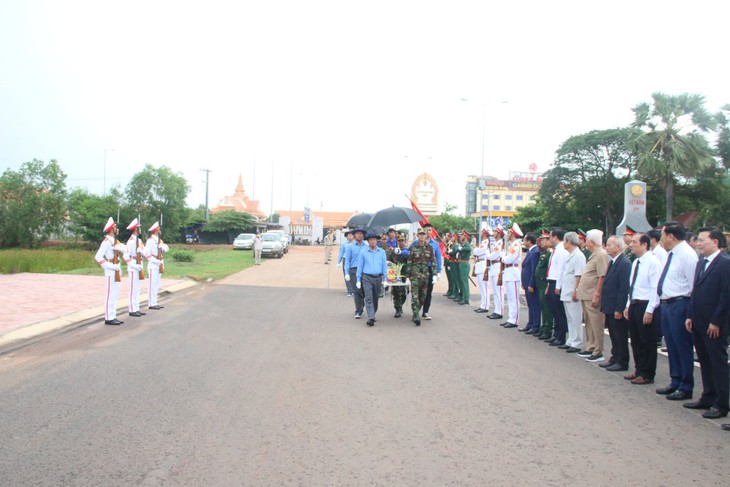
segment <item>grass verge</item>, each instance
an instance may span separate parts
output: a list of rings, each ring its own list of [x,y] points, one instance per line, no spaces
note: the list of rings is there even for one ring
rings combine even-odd
[[[0,250],[0,273],[9,274],[22,272],[70,274],[79,275],[102,275],[102,270],[94,261],[95,250],[91,252],[82,250],[50,247],[38,249],[14,249]],[[194,253],[193,262],[173,262],[172,258],[165,259],[165,271],[164,278],[174,279],[187,278],[202,281],[210,279],[216,280],[247,268],[253,265],[253,253],[249,251],[235,251],[230,248],[215,248],[207,249],[198,247],[187,251]]]

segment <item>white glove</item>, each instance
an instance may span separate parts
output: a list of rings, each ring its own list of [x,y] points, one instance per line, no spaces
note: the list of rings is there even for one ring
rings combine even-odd
[[[121,252],[126,253],[128,252],[128,248],[124,244],[120,243],[118,244],[113,246],[113,249]]]
[[[432,283],[435,284],[438,280],[438,275],[434,275],[432,279]]]
[[[340,262],[338,262],[337,267],[340,268],[342,267],[342,263]]]
[[[345,273],[345,280],[349,282],[350,280],[350,276],[348,272],[346,275]]]
[[[386,289],[388,288],[388,284],[387,280],[384,280],[382,283],[383,288]]]
[[[357,289],[361,289],[361,282],[356,282],[356,287]]]
[[[121,271],[121,265],[119,264],[111,264],[111,270],[117,271]]]
[[[401,249],[398,247],[397,246],[394,250],[395,254],[399,254],[401,253]]]
[[[409,286],[411,285],[410,279],[408,278],[407,277],[405,284]]]
[[[138,264],[134,263],[129,263],[128,265],[128,269],[129,269],[132,271],[138,271],[142,270],[142,266]]]
[[[107,261],[102,264],[101,265],[102,268],[106,270],[115,270],[114,265],[111,261]]]

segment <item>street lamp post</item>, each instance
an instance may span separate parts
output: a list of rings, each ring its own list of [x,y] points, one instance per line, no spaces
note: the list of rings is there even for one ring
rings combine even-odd
[[[104,155],[103,176],[103,195],[106,196],[106,170],[107,152],[114,152],[114,151],[113,147],[112,149],[104,149]]]

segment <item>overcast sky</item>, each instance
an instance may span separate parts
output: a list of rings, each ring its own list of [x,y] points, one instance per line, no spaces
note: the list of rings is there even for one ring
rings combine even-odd
[[[557,1],[487,2],[311,1],[73,1],[3,0],[0,4],[0,171],[19,168],[24,161],[57,159],[68,176],[68,184],[102,194],[104,186],[125,185],[146,163],[169,166],[187,178],[192,188],[187,204],[194,207],[205,202],[204,169],[210,169],[210,206],[233,191],[240,172],[249,196],[260,200],[264,211],[305,207],[333,211],[371,211],[393,204],[404,207],[414,178],[425,171],[439,184],[440,206],[449,201],[463,211],[466,176],[482,172],[482,107],[486,108],[484,173],[502,178],[535,162],[541,172],[548,168],[560,143],[572,135],[630,124],[634,104],[650,100],[652,92],[705,94],[709,111],[730,102],[727,61],[729,5],[719,1]]]

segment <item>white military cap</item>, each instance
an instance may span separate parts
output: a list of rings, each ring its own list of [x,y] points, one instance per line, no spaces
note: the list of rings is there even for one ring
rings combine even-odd
[[[137,218],[136,218],[127,226],[127,230],[133,231],[135,229],[139,226],[139,223]]]
[[[152,232],[159,230],[160,227],[159,222],[155,222],[149,229],[148,231],[151,233]]]
[[[522,237],[523,235],[523,233],[518,224],[516,223],[517,222],[513,223],[511,230],[517,237]]]
[[[113,218],[111,217],[110,216],[104,228],[103,232],[106,233],[110,231],[115,224]]]

